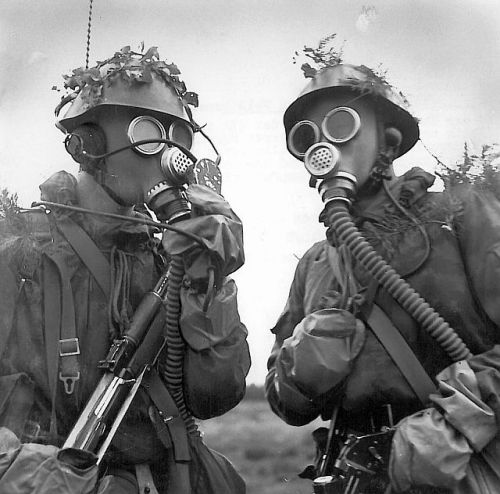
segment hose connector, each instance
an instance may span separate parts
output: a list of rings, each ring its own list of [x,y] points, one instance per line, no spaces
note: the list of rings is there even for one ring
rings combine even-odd
[[[339,200],[346,202],[349,206],[352,204],[352,200],[356,193],[357,187],[357,179],[353,174],[339,170],[333,177],[325,179],[319,185],[318,189],[324,204],[328,204],[330,201]]]

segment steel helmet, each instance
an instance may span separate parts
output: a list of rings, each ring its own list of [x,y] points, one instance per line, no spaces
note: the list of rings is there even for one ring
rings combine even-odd
[[[364,66],[355,66],[347,64],[338,64],[321,69],[317,72],[295,101],[286,109],[284,116],[284,123],[287,140],[289,132],[296,123],[304,119],[304,115],[311,101],[320,96],[340,89],[345,90],[346,88],[371,97],[375,99],[383,116],[384,123],[393,125],[400,130],[403,136],[398,156],[403,155],[412,148],[419,138],[419,129],[417,121],[409,112],[407,100],[383,79],[379,77],[370,69]]]
[[[65,76],[65,87],[75,90],[67,99],[73,102],[65,114],[58,122],[58,127],[70,132],[81,124],[93,121],[103,108],[111,106],[119,106],[145,109],[154,113],[160,120],[166,115],[183,120],[192,128],[193,124],[190,117],[190,110],[186,105],[191,104],[197,107],[197,98],[195,93],[188,93],[183,82],[178,79],[179,71],[174,64],[169,65],[159,60],[156,48],[149,49],[146,54],[139,54],[130,51],[129,47],[125,47],[113,57],[90,69],[76,69],[71,76]]]

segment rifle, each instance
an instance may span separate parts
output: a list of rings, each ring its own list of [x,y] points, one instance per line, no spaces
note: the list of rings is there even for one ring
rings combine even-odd
[[[166,294],[168,285],[168,270],[160,278],[153,290],[145,294],[134,314],[129,329],[119,338],[114,341],[105,359],[100,362],[98,366],[105,371],[65,442],[62,448],[78,448],[96,453],[98,465],[100,463],[147,372],[153,367],[165,345],[166,339],[164,334],[165,314],[163,307],[163,300]]]

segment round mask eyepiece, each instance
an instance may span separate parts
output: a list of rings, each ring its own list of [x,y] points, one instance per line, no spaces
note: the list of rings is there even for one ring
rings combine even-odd
[[[191,127],[186,123],[180,120],[176,120],[172,122],[169,128],[169,139],[183,146],[189,150],[192,146],[193,140],[193,131]]]
[[[72,156],[75,161],[79,162],[82,160],[84,148],[83,145],[83,139],[80,135],[73,133],[68,133],[64,141],[64,145],[67,152]]]
[[[294,156],[300,159],[304,157],[309,148],[320,140],[320,129],[315,123],[309,120],[302,120],[304,121],[297,122],[291,129],[288,135],[287,140],[288,148]]]
[[[322,122],[322,131],[324,135],[330,142],[337,143],[345,143],[354,137],[358,132],[361,125],[361,121],[358,113],[354,109],[347,107],[337,107],[327,113]]]
[[[131,121],[127,132],[129,139],[132,144],[141,140],[154,139],[166,139],[166,132],[164,127],[159,120],[151,116],[138,116]],[[153,143],[143,144],[134,147],[134,150],[142,154],[149,155],[153,155],[158,153],[165,147],[165,143],[157,142],[159,143],[151,142]]]

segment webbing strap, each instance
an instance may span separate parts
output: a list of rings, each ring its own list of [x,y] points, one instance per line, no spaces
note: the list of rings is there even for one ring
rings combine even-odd
[[[153,369],[146,374],[143,381],[143,385],[151,399],[157,408],[164,423],[167,427],[172,440],[174,452],[174,457],[176,462],[189,462],[191,458],[189,447],[187,429],[175,403],[165,385],[161,380],[157,372]]]
[[[140,464],[135,464],[135,472],[138,485],[139,488],[138,492],[142,494],[142,493],[155,494],[159,494],[154,483],[154,480],[151,471],[150,466],[145,463]]]
[[[61,357],[59,379],[63,382],[66,394],[73,394],[76,382],[80,379],[78,357],[80,351],[76,328],[74,302],[70,279],[64,260],[56,254],[45,253],[44,286],[44,309],[46,345],[51,346],[47,350],[47,365],[54,361],[57,374],[59,358]],[[49,371],[49,383],[54,380],[53,371]],[[52,388],[52,394],[56,389]],[[50,358],[55,360],[49,360],[49,352]]]
[[[99,249],[94,242],[80,226],[67,216],[63,218],[58,218],[56,223],[59,230],[88,269],[97,282],[108,299],[110,295],[110,265],[104,254]]]
[[[423,405],[428,404],[428,398],[430,394],[436,391],[436,386],[431,378],[427,373],[413,351],[399,331],[388,317],[378,305],[373,304],[367,322],[374,333],[386,350],[391,358],[397,366]]]
[[[157,409],[161,419],[161,424],[156,421],[153,422],[160,438],[167,449],[169,455],[172,455],[172,467],[169,471],[169,492],[182,493],[191,493],[191,484],[189,472],[191,456],[189,446],[188,433],[184,422],[175,403],[165,385],[154,368],[145,374],[142,384]],[[165,428],[171,440],[165,440]]]
[[[47,371],[49,389],[51,397],[51,408],[50,433],[55,437],[57,434],[57,428],[55,408],[55,404],[57,392],[57,376],[59,368],[59,358],[58,354],[61,305],[60,287],[58,274],[51,260],[46,256],[44,256],[43,263],[43,275],[44,329]]]

